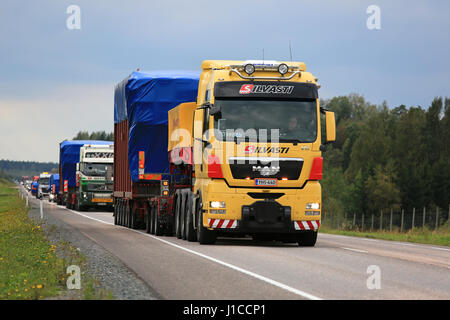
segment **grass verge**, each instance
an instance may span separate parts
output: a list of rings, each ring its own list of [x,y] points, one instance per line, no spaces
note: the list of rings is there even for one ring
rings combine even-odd
[[[392,232],[386,231],[375,231],[347,230],[333,229],[322,225],[320,228],[320,232],[332,234],[360,237],[395,241],[399,241],[446,246],[450,246],[450,229],[448,226],[442,227],[437,230],[431,230],[426,227],[423,231],[422,228],[416,228],[412,229],[407,232],[400,233],[397,229]]]
[[[0,179],[0,299],[113,299],[111,293],[101,290],[93,279],[83,272],[87,261],[80,252],[72,247],[69,243],[61,241],[52,244],[46,237],[44,230],[45,225],[41,223],[40,225],[34,223],[29,219],[27,214],[28,210],[13,184]],[[78,265],[81,269],[81,290],[68,290],[66,282],[69,275],[65,273],[69,265]]]

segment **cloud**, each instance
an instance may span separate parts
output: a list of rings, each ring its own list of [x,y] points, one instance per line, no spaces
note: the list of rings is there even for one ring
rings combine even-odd
[[[16,160],[51,161],[58,161],[59,157],[58,148],[59,143],[65,139],[71,139],[81,130],[90,132],[102,130],[113,132],[113,86],[108,84],[101,85],[48,85],[46,91],[29,98],[25,97],[18,99],[0,100],[0,158]]]

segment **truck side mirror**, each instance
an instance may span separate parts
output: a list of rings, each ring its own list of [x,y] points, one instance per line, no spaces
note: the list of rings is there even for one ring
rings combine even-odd
[[[80,170],[80,166],[79,163],[76,163],[76,171],[79,171]]]
[[[335,142],[336,138],[336,130],[335,117],[335,113],[330,111],[325,111],[326,132],[326,143],[328,143]]]
[[[221,112],[221,108],[220,105],[211,105],[210,110],[210,115],[214,116],[220,113]]]

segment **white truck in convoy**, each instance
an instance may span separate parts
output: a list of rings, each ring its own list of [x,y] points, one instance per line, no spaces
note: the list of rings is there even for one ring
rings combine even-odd
[[[37,198],[41,199],[46,196],[49,196],[49,182],[51,174],[48,173],[48,172],[44,172],[39,175],[39,178],[38,182],[39,184]]]
[[[80,160],[76,167],[76,185],[75,210],[84,211],[92,207],[100,207],[111,210],[113,209],[113,200],[112,196],[113,190],[113,173],[114,151],[114,144],[104,145],[85,144],[80,149]]]

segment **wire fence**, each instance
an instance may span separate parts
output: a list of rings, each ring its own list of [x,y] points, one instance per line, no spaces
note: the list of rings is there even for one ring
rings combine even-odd
[[[322,225],[333,229],[371,231],[407,232],[414,228],[418,228],[434,230],[444,227],[450,227],[450,205],[445,209],[437,207],[433,208],[413,208],[408,210],[404,209],[397,210],[391,209],[384,209],[377,213],[354,213],[336,214],[324,211],[322,217]]]

